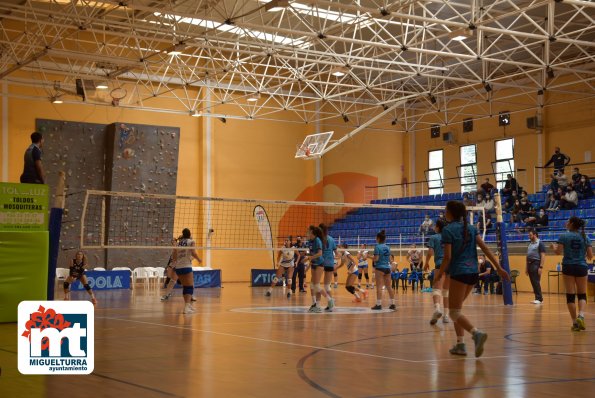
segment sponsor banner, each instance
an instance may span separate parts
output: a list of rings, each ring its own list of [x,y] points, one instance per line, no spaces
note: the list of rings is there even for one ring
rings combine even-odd
[[[194,285],[195,288],[206,288],[221,287],[221,270],[207,270],[203,271],[193,271]],[[175,288],[181,288],[181,284],[176,284]]]
[[[6,183],[2,182],[0,185],[0,231],[48,231],[49,189],[48,185],[34,184],[28,184]]]
[[[43,374],[47,375],[66,374],[91,374],[94,367],[94,307],[89,301],[22,301],[18,307],[18,369],[21,374]]]
[[[130,289],[130,284],[131,272],[126,270],[122,270],[120,271],[86,271],[85,275],[91,288],[95,290]],[[77,279],[71,286],[71,291],[80,291],[85,290],[83,284]]]
[[[266,286],[270,286],[276,273],[276,270],[270,269],[251,269],[251,286],[253,287]],[[277,286],[282,286],[282,280],[277,283]]]

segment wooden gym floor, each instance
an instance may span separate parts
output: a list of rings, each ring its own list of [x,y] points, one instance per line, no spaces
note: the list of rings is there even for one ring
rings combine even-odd
[[[500,296],[471,296],[463,312],[490,335],[482,359],[453,357],[447,353],[454,340],[453,325],[432,327],[428,323],[432,310],[430,294],[399,291],[397,313],[370,313],[366,310],[375,302],[371,296],[367,303],[352,304],[350,295],[339,285],[337,305],[344,310],[355,309],[353,313],[309,314],[295,312],[295,306],[307,307],[310,303],[309,293],[286,299],[281,288],[276,288],[272,298],[265,298],[263,288],[251,288],[243,284],[226,284],[223,289],[196,290],[198,314],[183,316],[180,296],[161,304],[157,290],[98,292],[99,305],[96,311],[95,372],[89,376],[22,376],[17,371],[16,324],[0,324],[0,398],[49,397],[143,397],[382,397],[414,396],[427,397],[592,397],[595,389],[595,304],[589,302],[586,332],[572,333],[563,295],[546,295],[543,306],[529,305],[532,295],[519,293],[515,307],[503,307]],[[86,298],[84,293],[73,293],[73,299]],[[472,354],[472,340],[467,336],[468,351]],[[260,307],[275,307],[266,311]]]

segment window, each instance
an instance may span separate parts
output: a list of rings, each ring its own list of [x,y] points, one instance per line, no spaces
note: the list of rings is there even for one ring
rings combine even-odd
[[[444,176],[443,161],[443,150],[436,150],[434,151],[429,151],[429,168],[427,177],[428,181],[429,195],[443,194],[443,180]]]
[[[460,160],[461,164],[459,173],[461,186],[461,192],[467,192],[474,191],[477,186],[477,168],[476,145],[473,144],[460,147]]]
[[[514,176],[515,165],[514,164],[514,139],[505,139],[496,141],[495,142],[495,147],[496,161],[494,165],[494,172],[496,176],[497,186],[498,190],[504,187],[508,174],[512,174]]]

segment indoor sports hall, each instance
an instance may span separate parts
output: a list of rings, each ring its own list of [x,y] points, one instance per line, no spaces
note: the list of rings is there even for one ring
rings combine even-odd
[[[0,9],[0,398],[124,397],[512,397],[592,397],[595,390],[595,266],[591,241],[595,238],[595,2],[583,0],[221,0],[1,0]]]

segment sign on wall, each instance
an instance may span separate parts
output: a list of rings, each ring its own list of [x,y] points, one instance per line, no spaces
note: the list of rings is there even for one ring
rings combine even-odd
[[[49,196],[49,189],[48,185],[34,184],[0,183],[0,231],[48,231]]]

